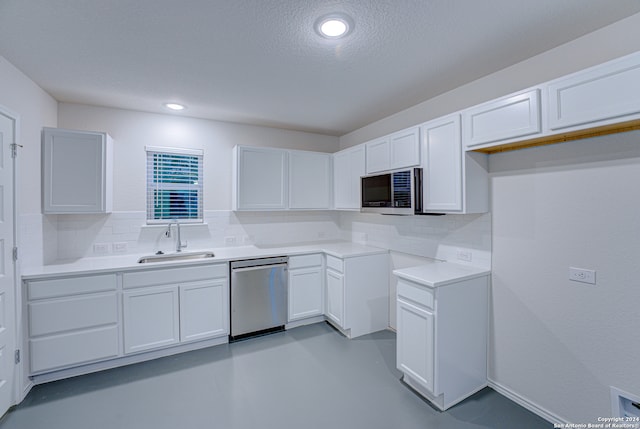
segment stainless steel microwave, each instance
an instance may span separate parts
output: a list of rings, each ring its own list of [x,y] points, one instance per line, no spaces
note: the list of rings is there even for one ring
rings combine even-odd
[[[422,168],[412,168],[409,169],[365,176],[361,177],[361,212],[365,212],[400,215],[422,214]]]

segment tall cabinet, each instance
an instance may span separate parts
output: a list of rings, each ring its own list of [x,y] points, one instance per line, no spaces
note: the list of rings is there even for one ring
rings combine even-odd
[[[107,213],[112,211],[112,199],[113,143],[111,137],[107,133],[48,128],[43,128],[43,212],[52,214],[75,213]]]

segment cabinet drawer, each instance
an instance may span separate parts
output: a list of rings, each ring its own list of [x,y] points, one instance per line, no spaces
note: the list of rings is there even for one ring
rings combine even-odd
[[[322,254],[313,254],[311,255],[305,255],[295,256],[289,257],[288,264],[288,269],[294,269],[307,267],[322,266]]]
[[[117,323],[118,317],[116,293],[95,296],[87,296],[61,300],[41,301],[29,304],[29,328],[30,336],[37,336],[60,332],[93,327]]]
[[[397,285],[397,294],[399,299],[406,299],[422,306],[432,309],[434,308],[434,295],[433,291],[426,287],[414,283],[399,279]]]
[[[176,284],[209,279],[228,277],[228,268],[226,263],[220,264],[202,266],[178,268],[152,269],[143,271],[127,273],[123,274],[123,288],[131,288],[169,284]]]
[[[29,340],[31,372],[33,373],[86,363],[118,356],[118,326],[110,326],[91,330],[54,336],[50,336]]]
[[[32,300],[57,297],[69,295],[82,294],[106,291],[116,290],[116,274],[109,274],[107,275],[88,276],[43,280],[28,281],[27,285],[28,299]]]
[[[330,255],[326,255],[326,267],[333,270],[343,273],[344,271],[344,262],[342,259],[334,257]]]

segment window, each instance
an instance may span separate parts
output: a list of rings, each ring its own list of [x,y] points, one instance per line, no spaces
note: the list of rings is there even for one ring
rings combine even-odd
[[[202,181],[203,170],[202,166],[203,158],[203,150],[178,149],[159,147],[146,147],[147,155],[147,223],[165,223],[173,219],[178,219],[184,222],[203,222],[203,190]]]

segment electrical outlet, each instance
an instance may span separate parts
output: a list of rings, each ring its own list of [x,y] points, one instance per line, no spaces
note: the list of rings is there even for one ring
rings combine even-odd
[[[93,246],[93,253],[96,254],[108,254],[109,252],[109,247],[108,243],[95,243]]]
[[[228,236],[230,237],[225,237],[225,244],[228,245],[235,245],[236,241],[236,237],[232,236]]]
[[[471,262],[472,260],[472,251],[469,250],[459,249],[457,251],[457,259],[462,261]]]
[[[113,252],[116,253],[125,253],[127,250],[127,243],[125,242],[115,242],[117,243],[113,243]]]
[[[593,270],[571,267],[569,269],[569,280],[574,281],[590,284],[596,284],[595,276],[596,272]]]

